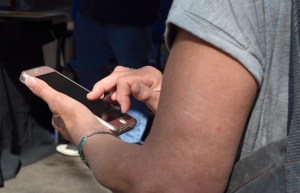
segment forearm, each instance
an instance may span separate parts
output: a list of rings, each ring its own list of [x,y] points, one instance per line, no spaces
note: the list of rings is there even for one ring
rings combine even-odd
[[[97,180],[104,186],[116,192],[132,192],[131,189],[137,182],[135,180],[135,172],[138,168],[140,164],[138,160],[141,149],[141,145],[126,143],[117,138],[110,135],[101,135],[95,135],[87,140],[83,148],[84,155],[85,155],[90,167],[94,174]]]

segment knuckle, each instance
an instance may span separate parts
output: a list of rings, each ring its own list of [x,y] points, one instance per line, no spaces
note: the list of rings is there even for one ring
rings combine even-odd
[[[114,70],[114,72],[116,72],[121,71],[125,69],[125,67],[121,66],[116,66]]]
[[[52,105],[53,111],[57,112],[57,110],[61,107],[62,103],[63,100],[65,104],[65,101],[67,100],[63,99],[60,95],[55,95],[55,100],[52,100],[51,107]]]
[[[148,70],[152,70],[152,67],[148,66],[145,66],[141,68],[144,68],[142,69]]]

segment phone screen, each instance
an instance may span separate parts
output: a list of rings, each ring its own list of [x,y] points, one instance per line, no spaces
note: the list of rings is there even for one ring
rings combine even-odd
[[[103,100],[99,99],[100,100],[91,101],[86,98],[86,95],[89,91],[77,84],[71,81],[65,77],[56,72],[51,72],[49,73],[37,76],[39,78],[43,80],[50,86],[56,90],[69,96],[85,105],[87,107],[96,115],[107,122],[109,122],[114,120],[124,115],[121,111],[107,102]]]

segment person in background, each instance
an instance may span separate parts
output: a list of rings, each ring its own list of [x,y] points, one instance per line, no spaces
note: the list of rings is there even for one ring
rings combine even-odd
[[[113,136],[104,134],[110,131],[99,123],[92,113],[81,104],[53,90],[42,81],[35,78],[26,78],[26,85],[37,95],[47,102],[53,114],[53,126],[79,147],[95,176],[100,183],[114,192],[156,192],[223,193],[226,189],[235,161],[243,159],[267,144],[287,137],[289,92],[288,92],[291,31],[291,1],[269,0],[259,1],[175,0],[169,13],[166,38],[170,53],[163,76],[156,68],[148,67],[134,70],[124,67],[117,67],[111,75],[96,83],[88,97],[91,101],[97,99],[105,92],[111,92],[111,99],[119,101],[124,113],[130,108],[130,95],[147,104],[156,114],[151,130],[144,144],[140,145],[126,143]],[[89,137],[83,146],[79,145],[82,139],[95,131],[104,133]]]
[[[152,25],[159,19],[162,0],[131,1],[127,0],[85,0],[73,3],[75,9],[77,4],[77,11],[75,19],[75,28],[74,32],[75,42],[75,62],[73,66],[77,74],[80,84],[89,89],[92,89],[93,85],[99,80],[110,74],[116,64],[133,68],[139,68],[143,66],[149,65],[149,60],[152,42]],[[136,143],[142,143],[142,138],[147,124],[148,110],[145,106],[134,101],[133,108],[128,112],[138,120],[134,130],[119,137],[127,142]]]
[[[160,16],[159,20],[155,22],[152,26],[152,52],[150,58],[150,65],[155,67],[160,70],[163,71],[165,65],[167,60],[168,55],[168,51],[165,46],[164,37],[165,30],[166,26],[166,22],[169,11],[172,4],[173,0],[163,0],[162,3],[160,12]]]

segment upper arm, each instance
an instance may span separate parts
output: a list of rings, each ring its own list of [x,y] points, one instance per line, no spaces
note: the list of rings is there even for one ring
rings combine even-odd
[[[142,165],[147,166],[148,170],[143,175],[149,185],[151,179],[156,186],[163,188],[163,184],[169,184],[168,191],[200,192],[222,192],[225,187],[230,174],[240,140],[256,94],[257,86],[254,77],[237,61],[228,55],[187,32],[180,30],[172,47],[164,74],[160,100],[151,132],[146,141],[141,155]]]

